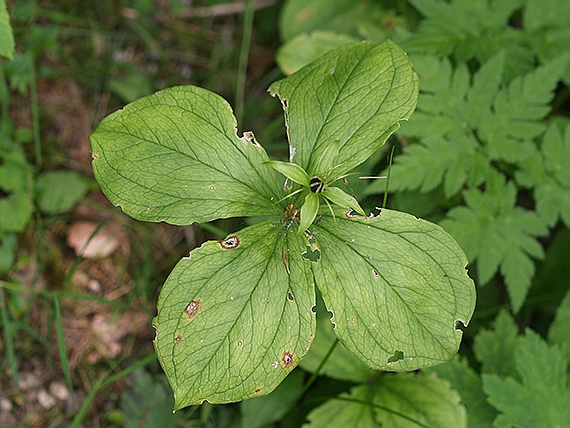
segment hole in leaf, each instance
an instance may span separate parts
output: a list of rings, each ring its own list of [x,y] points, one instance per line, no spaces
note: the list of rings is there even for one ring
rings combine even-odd
[[[394,363],[396,362],[404,359],[404,354],[403,352],[399,350],[395,350],[394,354],[387,359],[387,363]]]
[[[373,269],[373,274],[375,278],[378,278],[380,276],[379,272],[375,269]]]
[[[184,311],[185,317],[186,315],[187,320],[191,320],[192,319],[198,314],[201,309],[202,305],[202,301],[200,300],[193,300],[189,302]]]
[[[291,290],[288,290],[287,294],[287,298],[290,303],[294,303],[295,299],[294,300],[294,296]]]
[[[288,369],[292,367],[294,363],[294,358],[292,352],[288,351],[285,351],[282,356],[281,360],[285,368]]]
[[[237,248],[239,246],[240,242],[239,238],[236,236],[231,236],[220,242],[221,247],[228,250]]]
[[[318,262],[320,259],[320,250],[316,248],[313,251],[310,246],[306,245],[306,250],[303,254],[302,252],[302,257],[307,260],[309,260],[313,262]]]
[[[458,319],[456,320],[455,321],[455,330],[462,331],[463,331],[463,329],[467,327],[467,324],[462,320]]]
[[[237,346],[239,347],[243,346],[243,342],[241,340],[237,342]]]
[[[183,339],[181,335],[177,335],[174,339],[175,344],[176,343],[180,343],[182,340]]]

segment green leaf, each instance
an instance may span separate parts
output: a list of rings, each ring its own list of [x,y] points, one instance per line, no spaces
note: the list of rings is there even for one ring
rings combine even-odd
[[[154,378],[143,369],[136,369],[130,377],[128,383],[130,388],[121,395],[121,408],[125,419],[122,426],[126,428],[151,428],[159,426],[166,428],[174,428],[179,427],[181,422],[184,418],[184,414],[175,414],[171,411],[173,403],[172,394],[163,375],[159,377]]]
[[[277,171],[281,173],[296,183],[300,184],[304,186],[309,186],[310,179],[306,172],[300,167],[294,163],[277,161],[268,161],[264,163],[273,168]]]
[[[14,261],[14,255],[17,249],[18,245],[18,236],[15,234],[6,234],[0,233],[0,274],[4,275],[9,271]]]
[[[413,111],[417,102],[418,79],[405,52],[389,40],[381,44],[366,42],[344,46],[328,53],[313,63],[290,76],[271,85],[270,94],[279,96],[286,112],[290,149],[294,162],[301,166],[310,176],[317,175],[316,166],[323,155],[336,140],[340,141],[340,149],[336,162],[335,174],[338,178],[360,164],[378,150],[399,126],[399,121],[407,119]]]
[[[568,291],[558,307],[555,318],[548,331],[548,339],[549,343],[559,345],[562,354],[570,364],[570,291]]]
[[[269,395],[246,400],[241,403],[241,411],[242,415],[241,422],[241,427],[254,428],[262,428],[281,419],[290,409],[295,403],[302,389],[304,378],[303,372],[295,370]]]
[[[482,183],[488,175],[490,161],[482,147],[484,143],[477,139],[477,130],[498,90],[503,71],[504,55],[498,54],[483,65],[473,77],[473,85],[469,85],[470,77],[466,67],[463,63],[453,72],[449,60],[438,60],[432,57],[416,57],[414,64],[421,78],[422,88],[418,103],[418,110],[410,120],[403,125],[402,134],[409,136],[416,136],[420,138],[420,144],[413,144],[407,147],[403,155],[396,157],[391,170],[390,186],[392,191],[417,189],[427,193],[443,183],[444,195],[449,198],[456,194],[464,185],[476,186]],[[382,183],[375,182],[367,189],[367,193],[380,192]]]
[[[320,193],[325,197],[335,204],[343,208],[353,209],[360,214],[364,216],[366,215],[364,211],[361,207],[358,202],[353,196],[349,195],[340,189],[336,187],[329,187]]]
[[[466,422],[465,409],[460,403],[460,398],[458,393],[450,388],[449,382],[438,378],[433,374],[418,375],[411,373],[401,373],[394,375],[388,375],[380,377],[374,396],[375,412],[377,419],[384,427],[418,427],[417,421],[425,426],[446,428],[467,426]]]
[[[331,173],[336,169],[337,165],[337,161],[340,148],[340,140],[336,140],[329,144],[323,152],[320,157],[316,162],[313,169],[315,176],[320,176],[325,182],[329,178]]]
[[[373,371],[358,359],[340,343],[336,344],[337,339],[330,321],[331,314],[327,311],[321,298],[319,298],[316,305],[317,321],[317,328],[315,336],[309,352],[300,363],[300,367],[304,370],[313,373],[318,369],[333,345],[334,349],[321,369],[320,374],[336,379],[355,382],[363,382],[372,376]]]
[[[509,313],[505,310],[501,310],[496,319],[492,330],[482,330],[475,336],[473,350],[477,359],[482,365],[481,371],[490,374],[496,374],[503,377],[510,376],[515,374],[515,352],[519,345],[520,341],[518,334],[518,329]]]
[[[567,51],[567,47],[570,42],[570,4],[562,0],[526,0],[526,6],[523,11],[522,20],[527,42],[543,63],[547,62],[558,57],[562,53]],[[570,68],[565,71],[565,82],[570,83]]]
[[[351,389],[350,393],[344,393],[337,397],[329,400],[322,405],[311,411],[308,416],[309,423],[303,425],[303,428],[338,428],[343,427],[366,428],[374,428],[378,427],[370,402],[373,392],[366,384],[362,384]]]
[[[43,213],[56,214],[71,210],[84,196],[88,189],[86,180],[79,174],[73,171],[49,171],[39,176],[36,185],[38,192],[38,204]]]
[[[349,394],[342,394],[338,397],[330,400],[311,412],[308,417],[310,423],[303,426],[312,428],[331,427],[343,427],[374,428],[381,426],[398,428],[425,427],[455,428],[466,427],[465,408],[459,403],[460,399],[456,391],[451,390],[449,382],[439,379],[434,375],[417,375],[410,373],[381,376],[372,386],[364,384],[354,387]]]
[[[303,204],[300,211],[300,217],[299,234],[303,233],[313,222],[317,215],[319,207],[319,195],[316,193],[309,192],[306,196]]]
[[[509,428],[513,426],[524,427],[524,426],[549,428],[570,426],[570,391],[567,384],[566,362],[556,347],[551,348],[541,339],[539,335],[531,330],[527,330],[526,334],[522,340],[520,349],[516,356],[516,368],[521,380],[520,382],[511,377],[502,378],[494,374],[483,374],[483,383],[485,392],[489,395],[488,401],[501,412],[492,426]]]
[[[536,202],[536,210],[541,217],[549,227],[553,227],[557,222],[559,218],[563,220],[567,226],[570,226],[570,174],[567,167],[570,163],[570,123],[566,123],[563,134],[557,125],[553,123],[549,127],[543,137],[540,153],[537,153],[521,164],[516,176],[517,181],[524,186],[534,188],[533,192]]]
[[[279,67],[285,75],[289,75],[305,66],[330,51],[341,46],[359,41],[359,39],[348,35],[330,31],[315,31],[310,34],[303,33],[298,35],[287,41],[278,49],[275,60]]]
[[[360,21],[380,22],[382,17],[382,11],[377,4],[370,4],[348,0],[287,0],[280,15],[279,24],[281,36],[284,41],[288,41],[293,37],[305,33],[310,33],[316,30],[327,30],[354,36],[359,36],[359,25]]]
[[[463,192],[467,205],[453,208],[448,213],[447,218],[440,223],[459,243],[466,252],[470,262],[477,261],[478,282],[482,285],[490,281],[499,268],[505,279],[513,309],[516,313],[523,303],[535,271],[535,267],[532,258],[541,259],[545,252],[536,237],[546,235],[547,230],[544,224],[536,213],[524,209],[516,205],[517,189],[513,182],[505,183],[505,177],[491,169],[485,193],[475,188]]]
[[[207,242],[178,263],[164,284],[158,303],[158,314],[153,323],[156,329],[155,349],[174,392],[176,409],[207,400],[211,403],[225,403],[270,393],[298,363],[308,350],[315,333],[315,315],[311,309],[315,302],[315,294],[309,262],[300,256],[306,247],[306,240],[293,233],[279,232],[284,229],[279,221],[266,221],[246,228],[220,242]]]
[[[465,406],[467,414],[467,426],[470,428],[486,428],[491,427],[497,413],[487,402],[482,387],[482,381],[478,374],[469,365],[467,359],[457,356],[453,360],[447,363],[423,370],[429,373],[435,372],[439,378],[451,382],[451,387],[459,393],[461,397],[461,401]]]
[[[10,19],[7,11],[6,4],[6,0],[0,0],[0,56],[4,56],[10,60],[13,59],[15,50],[15,43],[12,29],[10,23]]]
[[[505,50],[509,77],[513,77],[517,73],[530,69],[533,65],[533,56],[528,46],[528,41],[520,32],[513,29],[510,23],[513,13],[523,6],[523,2],[519,0],[508,0],[493,2],[471,2],[460,0],[445,2],[434,0],[411,0],[412,5],[426,18],[421,21],[418,29],[403,45],[406,51],[427,53],[431,55],[435,54],[441,57],[453,54],[455,60],[459,63],[464,63],[475,57],[481,64],[502,50]],[[455,25],[448,25],[451,21]]]
[[[323,216],[321,222],[310,229],[321,253],[320,261],[312,265],[315,279],[328,310],[332,312],[336,335],[347,348],[366,364],[374,369],[399,371],[434,365],[450,360],[457,351],[463,333],[457,327],[458,321],[467,326],[473,312],[475,303],[475,287],[465,270],[467,260],[455,241],[438,226],[406,214],[382,209],[381,215],[368,217],[353,216],[347,217],[342,211],[338,211],[336,222],[328,216]]]
[[[493,103],[493,107],[483,119],[479,128],[480,138],[485,141],[488,148],[489,156],[493,159],[511,162],[518,162],[527,158],[532,154],[533,145],[530,140],[537,136],[545,130],[545,125],[540,122],[550,111],[549,104],[554,96],[554,91],[568,63],[568,56],[562,56],[535,70],[523,77],[517,77],[506,87],[497,94]]]
[[[18,191],[10,194],[9,196],[0,198],[0,210],[3,214],[0,218],[0,233],[11,232],[23,232],[31,219],[34,209],[32,199],[29,194],[29,192],[23,191]]]
[[[201,88],[188,86],[170,88],[134,102],[105,118],[91,136],[94,173],[108,199],[135,219],[147,221],[165,221],[172,224],[185,225],[222,218],[273,214],[276,209],[275,202],[281,198],[282,183],[277,172],[263,163],[269,160],[264,150],[255,140],[252,133],[247,132],[240,139],[236,134],[236,122],[229,105],[222,97]]]

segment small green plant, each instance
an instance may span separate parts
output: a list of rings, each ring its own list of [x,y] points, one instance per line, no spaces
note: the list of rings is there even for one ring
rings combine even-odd
[[[0,274],[5,274],[12,267],[18,240],[18,234],[26,230],[33,216],[35,205],[45,214],[57,214],[71,210],[87,191],[87,181],[77,173],[72,171],[49,171],[38,173],[42,166],[42,157],[40,139],[39,107],[36,84],[35,63],[41,48],[55,42],[55,35],[52,29],[33,28],[26,41],[26,52],[14,52],[14,41],[4,1],[0,1],[0,56],[6,56],[10,61],[0,63],[0,258]],[[23,128],[17,129],[9,114],[9,107],[12,96],[11,89],[23,97],[30,95],[33,129]],[[26,145],[32,142],[34,146],[35,165],[26,158]]]
[[[236,121],[227,102],[214,93],[192,86],[169,88],[134,102],[103,120],[91,137],[94,173],[108,199],[136,219],[184,225],[232,217],[256,217],[256,222],[222,240],[207,242],[179,262],[164,284],[158,303],[158,316],[154,319],[156,352],[175,394],[175,409],[202,402],[223,403],[268,394],[297,366],[315,339],[317,289],[331,314],[334,333],[347,350],[369,367],[380,370],[407,371],[448,361],[456,354],[462,335],[459,324],[467,325],[474,309],[475,292],[473,283],[466,273],[466,257],[454,240],[441,227],[407,214],[379,208],[366,214],[354,197],[334,185],[377,151],[417,106],[418,80],[405,53],[393,43],[362,42],[337,49],[290,76],[271,85],[270,94],[279,96],[284,108],[290,148],[290,162],[271,161],[251,132],[236,136]]]
[[[567,380],[569,355],[568,270],[570,211],[570,126],[568,111],[570,5],[565,0],[509,0],[497,2],[452,0],[412,0],[405,2],[352,2],[348,0],[286,0],[281,16],[281,34],[284,42],[275,59],[285,73],[292,73],[334,47],[362,39],[379,42],[389,37],[400,44],[410,56],[421,81],[417,110],[409,122],[403,123],[391,168],[377,162],[364,174],[377,175],[390,171],[390,206],[438,221],[458,242],[468,256],[472,276],[478,285],[478,311],[466,334],[472,339],[454,361],[421,371],[449,381],[466,408],[468,427],[569,426],[570,418],[566,404],[569,396]],[[317,414],[321,422],[332,416],[332,409],[348,400],[346,394],[330,400],[329,411]],[[362,193],[372,199],[385,190],[384,183],[370,182]],[[360,372],[351,372],[350,381],[374,383]],[[337,379],[347,378],[332,368],[324,372]],[[386,400],[371,401],[370,409],[378,417],[378,405]],[[369,396],[375,397],[378,391],[375,385],[369,387]],[[554,307],[558,306],[556,320],[549,325]],[[489,330],[489,322],[497,311],[494,328]],[[425,419],[427,426],[444,426],[439,423]],[[354,406],[353,420],[359,415]],[[517,325],[525,334],[517,334]],[[309,371],[317,369],[313,361]]]

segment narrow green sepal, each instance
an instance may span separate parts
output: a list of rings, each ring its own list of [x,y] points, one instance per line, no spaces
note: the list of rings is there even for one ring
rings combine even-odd
[[[333,203],[338,205],[344,208],[348,208],[352,209],[356,211],[361,215],[366,216],[365,212],[360,206],[356,199],[343,191],[339,188],[335,187],[329,187],[320,193],[322,195]]]
[[[263,163],[273,168],[287,177],[296,183],[306,186],[308,186],[310,179],[308,175],[301,167],[296,164],[288,162],[274,161],[267,161]]]
[[[315,193],[310,193],[305,197],[305,201],[300,211],[300,219],[299,234],[303,233],[313,222],[316,218],[319,207],[319,195]]]
[[[335,140],[325,148],[322,154],[319,158],[315,163],[314,168],[312,168],[313,175],[321,175],[325,181],[330,172],[334,169],[336,160],[338,156],[340,148],[340,140]]]

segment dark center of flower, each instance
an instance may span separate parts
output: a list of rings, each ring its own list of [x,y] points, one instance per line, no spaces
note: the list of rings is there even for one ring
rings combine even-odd
[[[325,186],[321,179],[317,177],[313,177],[310,181],[309,185],[310,189],[313,193],[319,193],[323,191]]]

